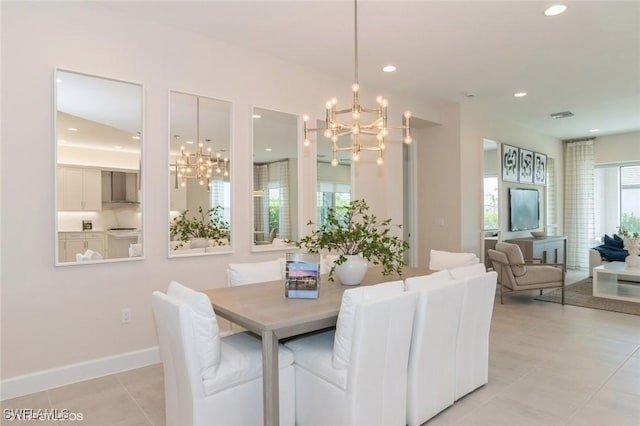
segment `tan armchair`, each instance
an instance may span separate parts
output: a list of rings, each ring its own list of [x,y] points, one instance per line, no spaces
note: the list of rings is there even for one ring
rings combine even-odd
[[[561,303],[564,305],[565,272],[563,264],[559,264],[539,263],[541,259],[524,259],[521,249],[518,245],[510,243],[501,242],[496,244],[495,250],[489,248],[488,253],[494,269],[498,274],[498,282],[500,285],[500,300],[503,304],[503,293],[505,287],[513,291],[532,290],[539,289],[542,295],[542,289],[549,288],[556,288],[560,287],[562,291]]]

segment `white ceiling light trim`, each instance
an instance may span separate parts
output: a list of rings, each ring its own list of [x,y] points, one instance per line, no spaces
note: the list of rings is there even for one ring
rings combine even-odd
[[[567,8],[567,6],[559,4],[558,5],[554,5],[548,8],[543,13],[547,16],[556,16],[565,12]]]

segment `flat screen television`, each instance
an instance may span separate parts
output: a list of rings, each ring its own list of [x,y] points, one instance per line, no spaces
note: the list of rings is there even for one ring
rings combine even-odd
[[[510,219],[509,226],[509,231],[516,231],[531,230],[539,228],[539,192],[537,189],[517,188],[509,188],[509,215]]]

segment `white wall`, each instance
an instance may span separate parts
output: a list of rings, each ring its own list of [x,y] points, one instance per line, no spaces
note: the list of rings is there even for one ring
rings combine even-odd
[[[119,15],[94,3],[2,3],[2,175],[1,269],[2,379],[151,347],[157,345],[149,300],[152,290],[165,290],[171,278],[198,289],[225,286],[225,267],[229,263],[278,257],[281,253],[251,253],[251,240],[251,215],[252,189],[250,128],[252,105],[298,114],[323,115],[324,102],[342,86],[348,92],[351,84],[266,56],[236,48],[189,33]],[[131,262],[54,267],[54,195],[53,74],[56,67],[143,84],[145,98],[143,200],[145,259]],[[167,259],[168,207],[168,90],[182,91],[232,102],[233,254]],[[374,213],[401,221],[402,198],[401,147],[389,147],[385,169],[365,164],[358,169],[357,195],[369,197]],[[302,200],[301,223],[315,215],[315,149],[300,152]],[[411,109],[416,116],[437,122],[437,109],[416,99],[385,93],[391,103],[390,117],[400,117],[402,109]],[[120,325],[120,309],[132,308],[132,323]],[[29,174],[23,174],[23,159],[29,159]],[[373,90],[363,86],[363,94]]]
[[[419,266],[428,266],[429,249],[474,252],[480,257],[483,251],[482,235],[483,223],[482,211],[483,138],[544,153],[557,160],[558,176],[562,176],[562,141],[532,131],[500,117],[490,115],[473,104],[461,104],[444,107],[440,125],[419,130],[418,137],[424,141],[418,147],[419,220],[418,229],[419,241],[418,260]],[[509,184],[501,183],[501,227],[504,239],[528,235],[528,233],[506,233],[508,223],[508,207],[506,203]],[[560,206],[563,198],[561,178],[557,189]],[[544,200],[544,190],[540,193]]]
[[[418,194],[417,207],[418,214],[417,223],[418,240],[417,259],[418,266],[427,267],[429,263],[429,254],[431,249],[451,251],[459,251],[461,246],[461,222],[463,213],[461,209],[462,177],[460,159],[460,111],[458,105],[447,105],[442,112],[441,125],[427,127],[414,130],[417,147],[417,190]],[[475,181],[481,176],[477,175]]]
[[[640,131],[620,134],[597,137],[594,143],[594,164],[619,163],[640,160]]]

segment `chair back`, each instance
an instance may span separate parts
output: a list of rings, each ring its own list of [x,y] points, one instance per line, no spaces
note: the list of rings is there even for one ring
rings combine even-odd
[[[455,401],[488,382],[489,338],[490,326],[495,298],[497,274],[494,270],[485,274],[471,277],[464,282],[465,287],[457,338],[455,361],[456,366],[455,383]]]
[[[236,263],[229,263],[227,271],[227,281],[229,286],[234,286],[280,280],[284,280],[285,266],[285,258],[280,258],[275,260],[260,262]]]
[[[204,390],[197,349],[195,345],[196,338],[192,324],[192,315],[191,308],[185,304],[158,291],[153,291],[152,296],[152,305],[159,342],[164,371],[166,418],[166,425],[193,424],[193,414],[192,407],[196,399],[204,398]]]
[[[269,234],[269,243],[273,243],[275,238],[277,237],[278,228],[272,228]]]
[[[511,268],[507,257],[505,253],[495,250],[489,248],[488,253],[489,257],[491,260],[494,270],[497,274],[497,282],[509,288],[513,289],[516,285],[515,281],[515,277]]]
[[[464,281],[443,276],[438,280],[433,280],[435,274],[408,278],[404,280],[408,292],[417,292],[417,301],[407,372],[407,425],[412,426],[422,424],[454,403],[456,343],[465,288]]]
[[[431,249],[430,254],[429,269],[437,271],[446,270],[463,266],[473,265],[474,264],[479,263],[479,258],[473,253],[450,252]]]
[[[496,250],[505,254],[507,258],[514,276],[517,277],[523,276],[526,272],[525,260],[522,252],[520,248],[517,244],[501,242],[496,244],[495,250]]]
[[[353,318],[353,330],[347,377],[347,398],[351,404],[351,424],[360,425],[404,425],[406,417],[406,390],[407,366],[416,299],[415,293],[404,292],[403,284],[400,280],[398,293],[361,301],[355,304],[355,314]],[[341,331],[336,328],[336,336]]]

